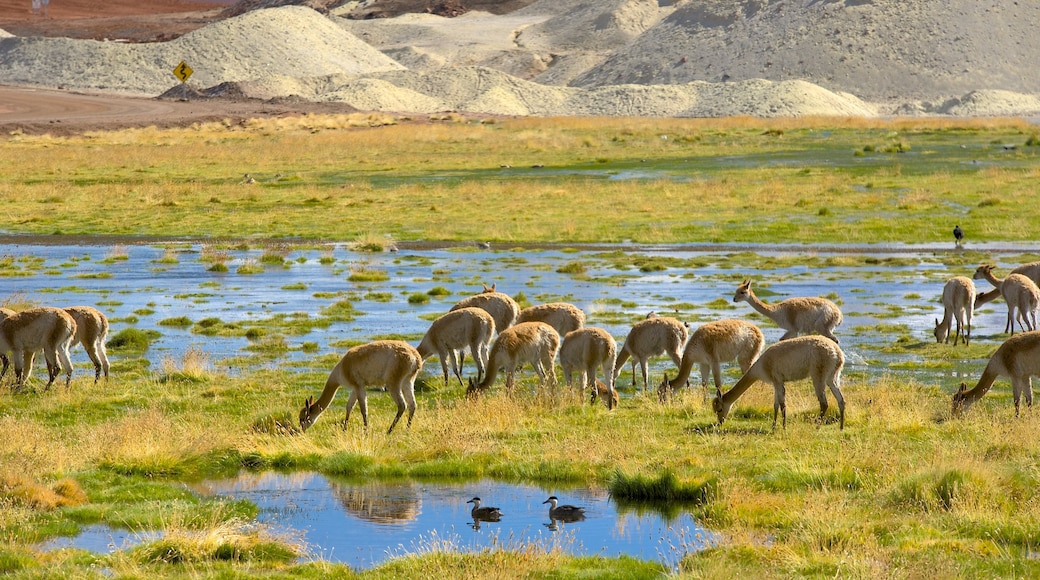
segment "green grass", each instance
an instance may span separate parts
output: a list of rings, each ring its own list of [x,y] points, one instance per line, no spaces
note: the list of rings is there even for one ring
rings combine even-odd
[[[490,125],[460,120],[427,127],[418,141],[409,122],[359,130],[347,127],[313,134],[305,121],[258,122],[246,129],[209,125],[187,130],[133,131],[60,139],[24,136],[0,140],[0,152],[11,164],[0,179],[0,199],[18,219],[4,226],[12,233],[119,234],[226,238],[306,238],[350,242],[360,249],[382,251],[396,241],[427,240],[538,242],[825,242],[948,241],[948,223],[961,223],[972,240],[1027,240],[1040,211],[1031,201],[1040,149],[1024,146],[1010,153],[994,143],[1027,143],[1036,130],[1021,120],[864,120],[509,119]],[[239,186],[240,159],[261,158],[293,175],[294,179],[257,191]],[[254,266],[283,263],[289,247],[273,245]],[[148,155],[149,172],[131,171],[133,154]],[[502,170],[503,164],[518,168],[538,163],[548,171]],[[362,151],[366,154],[342,160],[330,151]],[[651,178],[617,179],[631,171]],[[58,195],[63,204],[40,203]],[[643,264],[646,268],[667,267],[666,263]],[[662,132],[677,137],[662,142]],[[489,229],[488,219],[501,219]]]

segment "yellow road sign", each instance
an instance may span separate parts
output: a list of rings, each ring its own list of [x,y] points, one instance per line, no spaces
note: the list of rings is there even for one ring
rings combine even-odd
[[[189,66],[182,60],[173,70],[173,74],[180,79],[182,83],[187,81],[187,79],[193,74],[193,69]]]

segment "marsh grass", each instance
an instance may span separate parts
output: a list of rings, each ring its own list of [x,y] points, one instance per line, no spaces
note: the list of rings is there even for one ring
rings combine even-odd
[[[490,125],[460,118],[436,122],[417,136],[411,123],[382,123],[361,129],[334,121],[332,130],[316,117],[320,130],[295,122],[225,127],[219,124],[147,133],[128,131],[52,140],[39,136],[0,141],[11,168],[0,181],[0,194],[13,214],[25,217],[8,229],[28,233],[150,233],[161,236],[300,237],[351,242],[381,252],[396,240],[491,240],[517,244],[534,241],[675,243],[760,241],[817,242],[944,241],[949,233],[931,224],[961,222],[974,240],[1027,238],[1025,225],[1037,218],[1029,203],[1037,148],[1023,147],[1009,156],[1002,143],[1025,143],[1035,131],[1022,120],[796,120],[741,120],[649,119],[634,123],[612,119],[508,119]],[[284,176],[264,183],[263,197],[239,184],[239,159],[264,158]],[[128,174],[128,142],[147,154],[152,172]],[[528,167],[537,163],[561,172],[502,171],[501,166]],[[648,179],[615,179],[635,168],[655,176]],[[488,236],[487,215],[509,216]],[[345,150],[367,152],[348,161],[329,152]],[[795,166],[772,165],[777,158],[798,158]],[[64,168],[78,167],[74,189]],[[25,154],[54,147],[60,155]],[[689,187],[689,175],[697,175],[698,188]],[[84,211],[89,207],[106,207],[105,213]],[[451,173],[452,180],[426,178]],[[1028,208],[1020,212],[1002,211],[1007,207]]]
[[[211,381],[210,370],[210,355],[198,345],[194,345],[187,348],[179,360],[169,355],[164,355],[160,363],[160,382],[181,381],[193,383],[203,383]]]
[[[352,282],[383,282],[389,280],[389,274],[384,270],[373,268],[369,264],[362,262],[353,262],[350,267],[350,272],[347,279]]]

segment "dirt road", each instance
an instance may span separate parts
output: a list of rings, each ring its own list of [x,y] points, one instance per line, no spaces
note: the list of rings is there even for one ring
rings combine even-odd
[[[207,99],[192,101],[164,100],[66,92],[62,91],[19,87],[0,86],[0,137],[14,133],[31,134],[71,135],[91,131],[152,126],[163,128],[187,126],[197,122],[213,122],[225,120],[238,123],[250,118],[261,118],[291,116],[309,113],[350,113],[356,110],[342,103],[318,103],[296,102],[278,103],[253,100]]]

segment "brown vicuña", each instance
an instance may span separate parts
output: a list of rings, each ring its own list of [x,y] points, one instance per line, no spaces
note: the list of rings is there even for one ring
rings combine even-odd
[[[2,364],[2,369],[0,369],[0,380],[5,375],[10,365],[10,360],[5,352],[0,352],[0,364]],[[16,311],[4,307],[0,307],[0,322],[7,317],[16,313]]]
[[[478,294],[462,299],[451,308],[452,311],[468,307],[474,307],[483,309],[491,315],[495,323],[496,331],[500,333],[514,324],[520,312],[518,304],[510,296],[496,291],[494,286],[489,288],[485,286],[484,291]]]
[[[988,392],[998,377],[1010,377],[1011,381],[1016,417],[1019,415],[1021,398],[1024,393],[1028,407],[1032,405],[1031,376],[1040,375],[1040,331],[1028,331],[1009,337],[991,356],[976,386],[968,391],[966,384],[962,382],[957,392],[953,396],[952,411],[955,416],[961,414]]]
[[[468,383],[467,394],[474,394],[488,390],[493,384],[500,369],[506,369],[506,388],[511,392],[515,379],[515,373],[524,363],[533,364],[543,386],[547,383],[556,384],[554,361],[560,346],[560,336],[550,325],[540,322],[525,322],[510,327],[500,332],[491,349],[486,373],[482,381],[478,382],[470,378]]]
[[[723,394],[718,388],[712,405],[720,424],[724,422],[733,404],[746,390],[759,381],[767,382],[774,387],[774,413],[773,428],[775,429],[778,411],[782,416],[784,429],[786,427],[786,411],[785,382],[811,378],[819,402],[821,422],[828,407],[825,387],[829,387],[837,402],[840,414],[840,429],[843,429],[845,417],[845,403],[840,386],[840,374],[844,364],[844,355],[836,342],[824,337],[813,335],[793,338],[778,342],[767,348],[732,389]]]
[[[1004,332],[1014,334],[1014,326],[1017,310],[1017,317],[1021,330],[1036,330],[1037,322],[1037,310],[1040,306],[1040,288],[1028,277],[1022,274],[1010,274],[1004,279],[997,278],[993,273],[994,265],[984,264],[978,267],[972,278],[977,279],[986,279],[998,290],[1008,306],[1007,322]]]
[[[582,328],[586,321],[586,315],[581,309],[569,303],[561,302],[556,302],[532,306],[521,310],[515,323],[538,321],[546,323],[553,327],[562,338],[572,331]]]
[[[635,323],[627,336],[618,354],[613,372],[615,383],[623,366],[630,357],[639,362],[645,388],[649,387],[647,362],[650,357],[666,354],[670,357],[677,367],[681,366],[683,349],[688,337],[688,329],[684,323],[675,318],[655,315]],[[633,386],[637,376],[633,373]]]
[[[795,297],[786,299],[771,305],[759,300],[751,288],[751,280],[745,280],[737,289],[733,298],[733,302],[746,301],[757,311],[769,318],[786,332],[779,340],[786,340],[804,334],[818,333],[838,343],[838,339],[833,333],[836,327],[842,323],[843,317],[842,312],[835,303],[828,299],[817,297]]]
[[[942,301],[944,308],[944,316],[941,322],[936,318],[934,335],[938,343],[944,343],[948,342],[951,324],[955,320],[954,346],[962,339],[965,345],[970,344],[971,329],[977,294],[974,284],[971,279],[964,276],[957,276],[948,280],[943,288]]]
[[[365,429],[368,425],[366,386],[385,386],[397,406],[397,413],[387,432],[391,433],[406,409],[408,413],[407,423],[410,427],[416,408],[414,383],[422,367],[423,360],[417,350],[406,342],[394,340],[379,340],[353,347],[348,350],[329,375],[325,387],[316,402],[312,396],[307,399],[299,417],[301,429],[305,431],[311,426],[331,403],[340,386],[350,389],[343,426],[346,430],[350,414],[356,402],[359,406]]]
[[[76,332],[76,324],[74,319],[62,309],[50,307],[38,307],[7,315],[0,322],[0,352],[10,353],[16,377],[16,390],[23,388],[30,375],[35,352],[42,350],[47,363],[49,380],[45,389],[49,389],[62,369],[66,374],[66,388],[70,387],[73,367],[69,355],[69,349]]]
[[[666,373],[658,389],[659,395],[663,400],[683,386],[687,384],[694,364],[700,365],[701,385],[707,389],[709,371],[712,376],[717,390],[722,388],[721,371],[721,362],[737,360],[742,373],[746,372],[762,352],[764,345],[764,337],[762,331],[750,322],[734,319],[725,319],[704,324],[694,331],[684,349],[678,373],[674,379],[669,380]]]
[[[617,343],[607,330],[595,327],[586,327],[569,332],[564,336],[559,352],[561,366],[568,386],[572,386],[572,374],[578,372],[583,390],[586,386],[591,390],[593,403],[597,397],[597,369],[601,369],[604,377],[606,392],[602,395],[609,409],[613,409],[618,397],[614,387],[614,378],[613,373],[617,355]]]
[[[435,353],[439,356],[446,388],[448,381],[448,363],[450,359],[452,371],[463,386],[461,371],[465,354],[465,348],[469,348],[477,368],[477,379],[482,378],[486,371],[491,340],[495,332],[494,318],[482,308],[468,307],[448,312],[433,321],[417,348],[424,361]]]
[[[71,345],[82,344],[95,369],[95,384],[99,381],[102,371],[107,382],[109,377],[110,365],[106,350],[106,341],[109,330],[109,322],[106,316],[98,309],[88,306],[74,306],[63,309],[76,321],[76,332]]]

